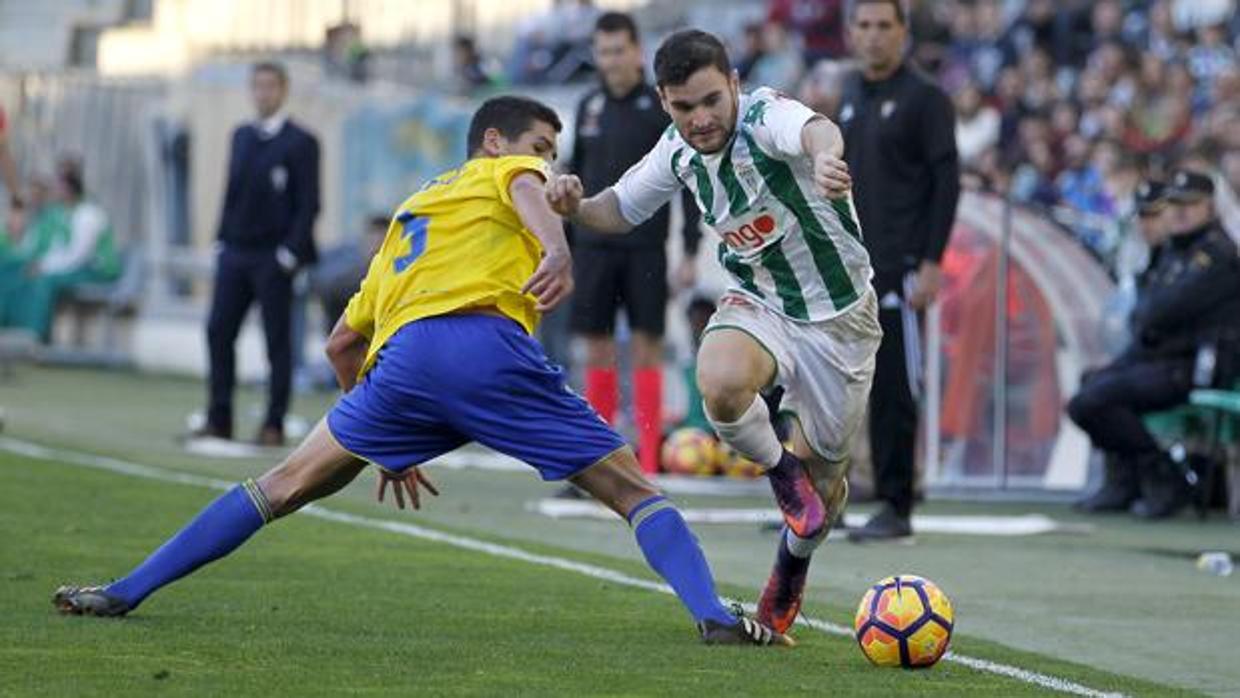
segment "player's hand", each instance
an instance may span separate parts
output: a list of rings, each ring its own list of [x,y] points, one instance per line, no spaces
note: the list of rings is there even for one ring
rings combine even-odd
[[[547,202],[554,212],[561,216],[566,218],[576,215],[579,209],[584,193],[583,185],[577,175],[567,174],[558,174],[553,176],[546,182],[545,189]]]
[[[826,153],[818,153],[814,159],[814,181],[819,193],[829,199],[835,199],[847,196],[851,189],[852,181],[846,162],[842,159]]]
[[[432,496],[438,496],[439,492],[432,482],[421,472],[420,468],[415,466],[408,469],[402,473],[393,473],[382,470],[378,471],[376,490],[377,501],[383,502],[387,488],[391,484],[397,507],[403,510],[405,506],[404,492],[407,492],[413,509],[420,509],[420,502],[419,489],[423,486]]]
[[[572,270],[571,255],[566,251],[553,251],[545,254],[535,272],[522,288],[522,292],[534,295],[537,299],[536,310],[541,313],[553,309],[571,294],[574,285]]]
[[[942,281],[941,270],[938,264],[930,261],[923,261],[918,271],[915,282],[916,288],[908,301],[910,306],[915,310],[922,310],[929,306],[937,297],[941,289]]]

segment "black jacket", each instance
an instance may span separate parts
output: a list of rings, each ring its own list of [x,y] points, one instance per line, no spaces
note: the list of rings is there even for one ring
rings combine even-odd
[[[580,177],[586,196],[592,196],[612,185],[653,147],[669,126],[670,120],[661,107],[658,92],[650,85],[643,82],[628,94],[618,98],[612,97],[602,85],[587,93],[578,104],[573,151],[570,162],[571,171]],[[663,247],[668,237],[670,209],[665,205],[645,222],[624,235],[602,234],[575,225],[572,230],[574,244],[625,247]],[[696,253],[701,235],[699,228],[700,213],[690,194],[683,197],[685,216],[683,231],[684,249],[691,254]]]
[[[880,294],[901,288],[903,275],[917,268],[923,260],[940,261],[954,223],[960,191],[960,170],[956,147],[954,108],[948,96],[928,77],[906,63],[889,78],[879,82],[867,82],[858,71],[845,78],[839,114],[834,115],[846,141],[844,157],[853,178],[853,192],[866,245],[876,272],[875,285]]]
[[[1161,248],[1156,262],[1143,277],[1144,285],[1131,316],[1134,342],[1127,354],[1129,359],[1168,358],[1193,358],[1199,346],[1205,343],[1215,343],[1220,354],[1233,354],[1240,345],[1240,256],[1234,243],[1218,223],[1211,223],[1191,233],[1172,237]]]
[[[254,124],[245,124],[235,130],[232,137],[227,186],[218,234],[220,240],[232,247],[255,250],[272,250],[282,245],[288,248],[302,265],[313,264],[317,259],[317,249],[313,235],[313,225],[320,208],[319,151],[318,139],[289,119],[274,136],[264,138]]]

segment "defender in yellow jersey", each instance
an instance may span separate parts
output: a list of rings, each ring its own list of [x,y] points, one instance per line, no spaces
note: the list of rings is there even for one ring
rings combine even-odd
[[[546,178],[550,167],[541,157],[511,155],[494,158],[476,158],[430,181],[400,207],[360,289],[349,304],[345,316],[347,326],[371,339],[363,371],[368,370],[379,350],[397,329],[412,321],[472,309],[491,309],[517,322],[528,333],[532,334],[540,318],[535,299],[522,290],[535,271],[543,252],[542,242],[521,223],[508,190],[515,176],[530,173]]]
[[[236,549],[264,524],[341,489],[371,461],[380,467],[379,500],[390,484],[401,509],[406,492],[417,509],[420,487],[438,494],[417,466],[473,440],[528,462],[546,479],[568,479],[628,520],[650,566],[666,580],[697,622],[702,641],[715,644],[787,645],[791,640],[750,619],[733,615],[719,600],[707,561],[679,512],[641,475],[632,450],[573,392],[530,334],[542,312],[560,303],[572,289],[571,265],[561,221],[546,203],[544,185],[560,125],[555,112],[536,101],[500,96],[482,105],[469,128],[469,162],[436,178],[400,207],[367,275],[329,339],[328,354],[345,394],[288,459],[255,481],[245,481],[215,501],[131,573],[106,587],[61,586],[52,600],[63,613],[112,616],[126,615],[157,589]]]

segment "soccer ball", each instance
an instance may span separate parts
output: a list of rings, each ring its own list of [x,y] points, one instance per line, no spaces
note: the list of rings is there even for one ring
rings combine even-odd
[[[937,662],[948,649],[954,622],[954,613],[949,599],[933,582],[914,575],[899,575],[886,578],[872,585],[862,598],[855,617],[854,627],[855,635],[863,653],[874,665],[910,668],[929,667]]]
[[[718,448],[719,454],[719,472],[729,477],[743,479],[753,479],[762,476],[764,472],[760,466],[725,444],[721,443]]]
[[[664,469],[669,473],[682,475],[707,476],[715,474],[718,462],[719,445],[709,433],[697,428],[687,427],[672,432],[663,443],[661,455]]]

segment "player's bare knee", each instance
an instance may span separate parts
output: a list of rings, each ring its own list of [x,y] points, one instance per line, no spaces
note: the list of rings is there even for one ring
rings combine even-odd
[[[697,376],[699,387],[709,415],[713,419],[725,422],[735,421],[741,417],[752,403],[757,393],[748,378],[733,368],[710,363],[700,363],[698,369]]]

